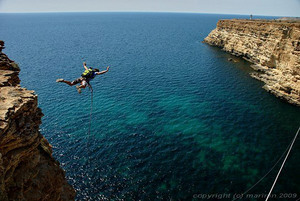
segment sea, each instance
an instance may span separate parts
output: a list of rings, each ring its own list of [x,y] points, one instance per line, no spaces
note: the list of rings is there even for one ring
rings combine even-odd
[[[300,125],[300,108],[289,104],[279,99],[262,89],[263,83],[250,77],[249,73],[253,72],[248,62],[239,58],[233,58],[236,62],[228,61],[232,56],[218,48],[210,46],[201,41],[213,30],[220,19],[249,18],[249,16],[212,14],[182,13],[134,13],[100,12],[98,13],[18,13],[0,14],[0,39],[5,41],[6,48],[3,52],[18,63],[21,69],[20,76],[22,86],[37,93],[39,105],[44,114],[40,131],[53,146],[53,154],[65,171],[67,180],[77,190],[76,200],[260,200],[266,198],[282,162],[285,153]],[[272,192],[273,198],[284,200],[297,200],[300,195],[300,143],[297,139]],[[83,61],[88,67],[99,68],[101,72],[110,66],[109,71],[91,81],[93,92],[87,88],[79,95],[75,88],[62,83],[56,83],[56,79],[61,78],[71,81],[79,77],[84,70]],[[254,16],[254,18],[263,18],[272,19],[277,17]]]

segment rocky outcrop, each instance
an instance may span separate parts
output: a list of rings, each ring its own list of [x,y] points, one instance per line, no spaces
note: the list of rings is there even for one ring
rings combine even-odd
[[[208,44],[219,47],[228,52],[236,56],[240,56],[256,65],[251,66],[258,72],[250,74],[251,76],[266,83],[263,88],[280,98],[287,101],[292,104],[300,106],[300,22],[295,20],[291,21],[287,20],[242,20],[234,19],[232,20],[220,20],[217,25],[217,28],[212,31],[204,40]]]
[[[75,191],[66,181],[64,171],[60,168],[59,163],[52,156],[52,147],[39,131],[39,127],[43,114],[38,106],[37,97],[34,92],[20,87],[20,81],[18,76],[19,70],[18,65],[8,58],[2,51],[4,47],[3,41],[0,41],[0,201],[17,200],[26,200],[30,201],[45,200],[53,201],[64,200],[74,200],[75,196]]]

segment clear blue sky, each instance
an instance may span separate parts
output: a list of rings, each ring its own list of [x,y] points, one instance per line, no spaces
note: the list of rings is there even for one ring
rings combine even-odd
[[[120,11],[159,12],[186,12],[209,13],[234,14],[244,14],[280,16],[291,16],[300,17],[300,0],[0,0],[0,13],[7,12],[75,12],[79,11],[83,12],[108,11]]]

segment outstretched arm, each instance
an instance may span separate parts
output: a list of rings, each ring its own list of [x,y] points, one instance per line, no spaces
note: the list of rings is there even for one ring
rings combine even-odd
[[[95,73],[98,75],[103,74],[107,72],[108,72],[109,68],[109,66],[107,66],[107,69],[103,71]]]
[[[86,62],[83,62],[83,67],[84,65],[85,70],[89,70],[88,69],[86,65]]]

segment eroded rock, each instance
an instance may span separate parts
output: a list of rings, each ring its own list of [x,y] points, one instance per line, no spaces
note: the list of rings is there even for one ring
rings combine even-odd
[[[66,181],[64,172],[60,167],[58,162],[52,157],[52,147],[47,140],[43,137],[39,131],[39,127],[43,114],[40,108],[38,108],[37,96],[35,93],[19,86],[20,81],[18,76],[19,70],[16,64],[1,52],[4,46],[4,42],[0,40],[0,201],[16,200],[29,201],[47,200],[51,201],[66,200],[75,200],[75,191]]]
[[[238,56],[255,64],[251,67],[261,73],[252,73],[251,76],[266,83],[265,87],[263,88],[278,97],[294,105],[300,106],[300,85],[299,80],[300,76],[300,21],[294,21],[262,20],[240,20],[235,19],[231,20],[220,20],[217,25],[217,28],[212,31],[204,40],[208,44],[219,47],[233,55]]]

